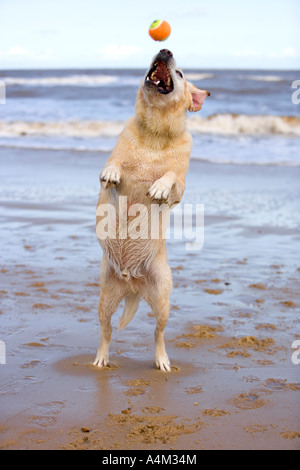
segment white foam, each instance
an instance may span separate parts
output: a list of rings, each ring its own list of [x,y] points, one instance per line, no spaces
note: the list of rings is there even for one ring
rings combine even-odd
[[[269,82],[278,82],[283,81],[283,78],[279,76],[269,75],[252,75],[244,77],[250,80],[260,81]]]
[[[193,117],[188,119],[188,127],[191,132],[196,133],[203,133],[227,135],[239,135],[243,134],[248,135],[267,135],[269,134],[284,135],[300,137],[300,118],[296,117],[276,116],[267,115],[219,114],[204,118],[202,117]]]
[[[213,134],[229,136],[246,135],[283,135],[296,137],[300,137],[300,118],[296,117],[263,115],[223,114],[219,114],[206,117],[190,117],[187,121],[188,129],[195,134]],[[0,136],[4,137],[23,136],[53,136],[86,137],[115,137],[119,135],[124,126],[124,121],[57,121],[45,122],[16,121],[10,122],[4,121],[0,121]]]
[[[190,159],[201,161],[206,163],[210,163],[224,165],[236,165],[245,166],[243,165],[252,166],[268,166],[291,167],[300,167],[300,162],[295,161],[291,160],[279,160],[273,159],[272,161],[264,160],[260,160],[259,158],[247,159],[242,159],[227,158],[229,159],[215,157],[203,158],[198,156],[194,156]]]
[[[9,77],[3,77],[5,84],[10,85],[42,86],[97,86],[110,84],[118,82],[118,77],[111,75],[72,75],[64,77],[27,78]]]
[[[189,80],[200,80],[209,79],[214,77],[214,75],[210,73],[185,73],[185,78]]]
[[[20,121],[8,122],[0,121],[0,136],[4,137],[23,136],[43,136],[41,135],[50,136],[88,137],[113,137],[119,134],[122,130],[124,126],[124,122],[96,121],[79,121],[65,122],[61,121],[51,122],[32,122]]]

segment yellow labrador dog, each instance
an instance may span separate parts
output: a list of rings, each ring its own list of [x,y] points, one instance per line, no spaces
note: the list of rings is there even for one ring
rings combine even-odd
[[[177,67],[171,51],[164,49],[159,52],[142,82],[137,95],[135,114],[126,124],[100,176],[101,188],[97,209],[97,235],[103,250],[100,279],[101,285],[101,292],[99,304],[99,316],[101,327],[101,342],[94,363],[98,367],[106,366],[109,361],[109,347],[111,339],[111,316],[116,310],[121,300],[125,299],[124,311],[118,328],[123,329],[133,317],[137,310],[141,297],[149,304],[156,318],[155,343],[155,362],[157,367],[163,371],[171,371],[170,364],[165,348],[164,331],[169,315],[172,280],[171,271],[168,265],[165,244],[164,227],[160,217],[151,220],[159,209],[164,214],[169,213],[174,205],[180,202],[184,192],[192,144],[192,138],[186,129],[186,111],[199,111],[209,93],[194,86],[185,79],[182,70]]]

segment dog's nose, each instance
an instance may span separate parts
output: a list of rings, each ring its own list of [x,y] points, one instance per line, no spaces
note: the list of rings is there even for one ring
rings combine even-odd
[[[170,50],[166,49],[162,49],[161,51],[160,49],[160,54],[170,57],[173,57],[173,54]]]
[[[169,60],[171,60],[173,57],[173,55],[171,51],[167,49],[162,49],[157,55],[155,59],[155,61],[162,61],[166,63],[167,64]]]

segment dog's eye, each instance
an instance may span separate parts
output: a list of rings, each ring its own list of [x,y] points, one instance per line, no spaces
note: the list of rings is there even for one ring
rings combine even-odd
[[[176,70],[176,73],[182,78],[183,78],[183,74],[178,70]]]

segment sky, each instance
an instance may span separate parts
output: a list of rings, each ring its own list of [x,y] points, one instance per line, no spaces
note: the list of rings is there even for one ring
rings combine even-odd
[[[71,68],[146,68],[155,54],[162,48],[169,48],[173,53],[180,67],[202,69],[235,68],[248,69],[300,69],[300,0],[185,0],[0,0],[0,69]],[[170,23],[172,30],[171,35],[166,41],[160,42],[153,41],[148,34],[149,25],[156,19],[165,19]]]

